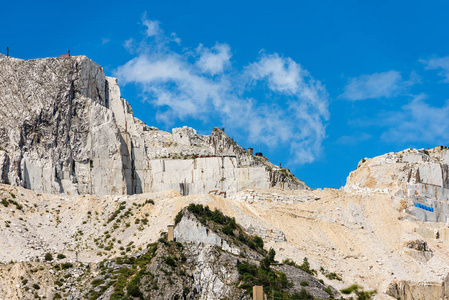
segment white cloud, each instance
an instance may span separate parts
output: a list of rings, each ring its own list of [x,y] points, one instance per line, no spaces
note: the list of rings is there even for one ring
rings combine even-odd
[[[403,106],[401,112],[390,112],[383,116],[381,124],[390,128],[381,135],[383,140],[396,142],[410,142],[440,144],[448,144],[449,142],[449,113],[449,100],[441,107],[432,106],[425,102],[426,96],[424,93],[416,96],[408,104]]]
[[[144,19],[143,21],[143,25],[146,26],[146,36],[149,37],[158,36],[156,35],[162,34],[162,31],[160,29],[160,23],[159,21],[155,21]]]
[[[173,53],[169,53],[161,55],[155,55],[142,54],[117,69],[117,74],[120,80],[126,84],[131,82],[140,84],[142,89],[147,95],[151,103],[158,107],[166,107],[170,110],[158,114],[160,121],[168,122],[169,120],[178,118],[183,120],[189,117],[197,117],[207,112],[211,100],[217,105],[222,101],[221,97],[223,92],[219,90],[224,87],[225,82],[216,82],[197,73],[194,67],[184,60],[183,57]]]
[[[131,39],[126,40],[123,45],[126,50],[131,53],[134,53],[136,47],[135,44],[135,40],[133,38],[129,38]]]
[[[290,58],[281,58],[277,53],[270,55],[262,55],[259,61],[251,64],[246,68],[247,74],[255,81],[266,80],[270,89],[273,91],[290,95],[294,95],[296,99],[301,99],[302,101],[297,103],[309,104],[315,109],[320,116],[326,119],[329,117],[327,101],[322,101],[328,97],[326,90],[319,81],[315,81],[310,75],[308,71]]]
[[[429,70],[438,69],[440,70],[439,75],[445,78],[443,81],[445,82],[449,82],[449,56],[445,57],[439,58],[437,58],[426,60],[420,60],[424,65],[425,63],[425,69]]]
[[[178,37],[177,37],[176,33],[172,32],[171,35],[170,41],[174,42],[179,45],[181,44],[181,39]]]
[[[302,76],[301,72],[302,72],[300,65],[299,65],[289,58],[285,59],[276,54],[271,55],[265,55],[257,62],[249,65],[247,69],[249,75],[255,80],[268,79],[268,82],[270,89],[282,92],[287,92],[293,94],[297,93],[299,87],[298,84],[301,84]]]
[[[110,38],[104,38],[106,37],[102,38],[102,40],[101,44],[104,45],[110,42]]]
[[[371,75],[363,75],[350,79],[344,90],[343,94],[338,97],[341,98],[354,101],[359,100],[363,100],[377,98],[390,98],[396,96],[407,86],[413,82],[404,82],[400,73],[396,71],[392,70],[387,72],[370,74]]]
[[[207,73],[214,75],[223,72],[226,67],[230,65],[230,61],[231,55],[230,46],[226,44],[221,44],[217,43],[215,46],[210,49],[205,47],[201,44],[196,50],[199,55],[199,58],[196,64],[200,68],[202,72]]]
[[[210,49],[201,45],[194,52],[188,49],[183,52],[177,52],[171,49],[166,42],[167,38],[160,33],[160,39],[155,42],[141,41],[137,56],[116,70],[116,74],[121,84],[133,83],[140,87],[147,99],[157,110],[156,117],[159,122],[170,124],[177,120],[197,119],[215,126],[225,126],[226,132],[244,137],[251,143],[262,143],[273,148],[283,143],[290,145],[290,163],[306,163],[314,161],[321,151],[322,142],[325,137],[325,124],[329,117],[328,106],[328,95],[325,88],[317,81],[300,65],[290,58],[283,58],[277,54],[267,55],[263,53],[258,60],[239,71],[230,65],[231,50],[228,45],[218,43]],[[268,87],[274,97],[267,98],[254,97],[254,89],[260,85]],[[241,83],[249,81],[255,83],[249,86]]]

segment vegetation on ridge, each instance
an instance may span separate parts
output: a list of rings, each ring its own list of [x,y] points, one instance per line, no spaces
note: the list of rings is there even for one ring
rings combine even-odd
[[[267,252],[263,248],[264,244],[261,238],[257,236],[251,236],[247,235],[241,227],[236,224],[235,218],[233,218],[226,216],[220,211],[216,209],[213,212],[208,206],[204,206],[200,204],[190,204],[187,208],[187,210],[197,217],[200,222],[204,225],[209,221],[214,223],[220,225],[220,228],[211,228],[211,229],[220,231],[231,238],[238,246],[241,242],[246,245],[250,248],[257,251],[263,254]],[[177,216],[174,220],[177,225],[176,220],[182,218]]]

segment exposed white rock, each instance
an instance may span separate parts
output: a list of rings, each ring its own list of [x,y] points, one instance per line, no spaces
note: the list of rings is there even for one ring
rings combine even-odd
[[[445,147],[440,146],[432,149],[420,149],[422,150],[409,149],[396,153],[390,153],[370,159],[365,159],[360,162],[358,168],[349,175],[345,189],[347,192],[371,193],[389,193],[393,195],[405,198],[409,200],[407,211],[418,218],[419,220],[431,222],[447,222],[449,218],[449,149]]]
[[[228,195],[249,187],[278,187],[286,189],[303,189],[308,187],[288,171],[273,165],[264,157],[255,157],[239,146],[220,129],[215,129],[210,136],[198,135],[194,129],[187,127],[173,129],[172,133],[160,131],[154,127],[150,127],[133,117],[130,105],[123,99],[116,79],[105,76],[102,68],[85,56],[39,59],[34,60],[2,59],[0,65],[0,182],[29,188],[38,192],[75,194],[130,194],[174,189],[185,195],[214,192]]]
[[[221,248],[225,251],[238,255],[240,254],[240,250],[236,247],[231,247],[228,242],[197,221],[194,217],[188,216],[184,216],[174,229],[174,235],[175,241],[183,243],[205,244],[209,245],[213,245],[217,246]]]

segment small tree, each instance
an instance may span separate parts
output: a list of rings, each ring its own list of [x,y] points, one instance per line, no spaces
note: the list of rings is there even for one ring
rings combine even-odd
[[[272,248],[271,247],[268,253],[268,255],[270,262],[270,263],[274,263],[275,261],[275,257],[276,253],[274,249]]]
[[[304,263],[300,265],[299,268],[308,273],[311,275],[315,275],[317,274],[316,270],[310,268],[310,265],[308,261],[307,257],[304,257],[303,262]]]
[[[261,248],[263,248],[264,244],[263,240],[259,236],[255,236],[253,239],[254,244],[258,247]]]

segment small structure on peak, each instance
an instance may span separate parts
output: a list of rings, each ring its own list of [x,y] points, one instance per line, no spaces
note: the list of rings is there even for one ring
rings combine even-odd
[[[59,56],[61,57],[70,57],[70,51],[69,49],[67,54],[63,54]]]

